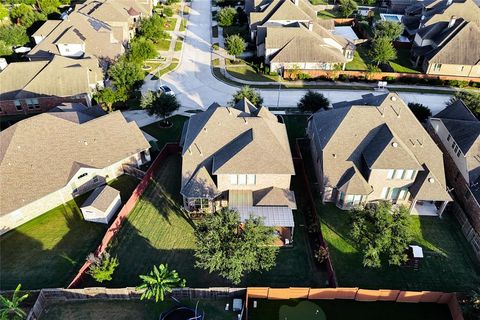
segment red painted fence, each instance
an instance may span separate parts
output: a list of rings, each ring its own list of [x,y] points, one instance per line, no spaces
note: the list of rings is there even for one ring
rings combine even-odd
[[[105,251],[112,238],[118,233],[124,221],[130,213],[148,186],[157,171],[166,158],[171,155],[177,153],[181,150],[179,144],[175,143],[169,143],[164,146],[147,171],[143,178],[134,190],[131,196],[122,208],[113,222],[106,232],[100,244],[94,253],[95,256],[98,256]],[[67,288],[75,288],[81,281],[85,275],[91,263],[86,261],[77,274],[68,286]]]

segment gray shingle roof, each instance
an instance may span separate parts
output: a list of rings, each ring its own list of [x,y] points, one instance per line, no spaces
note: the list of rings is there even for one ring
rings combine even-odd
[[[120,191],[117,190],[107,185],[97,187],[82,205],[82,208],[88,207],[92,207],[100,211],[105,212],[115,199],[120,195]]]
[[[253,192],[253,204],[256,206],[283,206],[288,207],[292,209],[297,209],[295,197],[294,192],[290,190],[273,187],[257,190]]]
[[[338,184],[338,189],[342,191],[347,194],[354,195],[367,195],[371,193],[373,189],[368,183],[365,179],[362,174],[354,164],[352,167],[345,172],[344,176],[341,177]]]
[[[206,166],[201,166],[195,173],[181,190],[181,194],[186,197],[193,198],[207,198],[212,199],[219,195],[216,185],[211,176],[205,167]]]
[[[400,97],[394,92],[382,97],[383,102],[376,106],[354,105],[316,113],[309,119],[309,135],[323,155],[322,162],[325,179],[330,187],[340,187],[341,179],[354,163],[357,168],[362,168],[362,160],[366,149],[375,135],[374,129],[386,124],[388,127],[422,166],[426,166],[441,187],[437,188],[425,187],[421,195],[430,193],[431,199],[450,199],[446,189],[445,177],[442,152]],[[395,153],[390,153],[391,157],[395,157]],[[392,164],[397,160],[391,158]],[[428,197],[422,200],[431,200]]]
[[[189,120],[184,132],[182,158],[182,190],[200,166],[205,166],[212,174],[225,173],[257,174],[264,173],[293,175],[294,171],[285,125],[278,122],[277,118],[266,109],[252,109],[250,113],[229,107],[222,107],[217,104],[212,104],[206,111],[193,115]],[[213,163],[211,167],[207,164]]]
[[[41,198],[66,186],[72,176],[72,169],[84,167],[104,168],[144,150],[148,150],[150,146],[135,122],[127,122],[120,112],[115,112],[81,124],[60,118],[51,113],[45,113],[23,120],[8,128],[0,133],[0,198],[9,200],[0,202],[0,215],[6,214],[25,205]]]
[[[457,100],[453,102],[455,103],[450,104],[444,109],[435,115],[434,118],[448,119],[453,120],[459,120],[472,121],[477,122],[478,120],[473,114],[468,107],[464,104],[462,100]]]

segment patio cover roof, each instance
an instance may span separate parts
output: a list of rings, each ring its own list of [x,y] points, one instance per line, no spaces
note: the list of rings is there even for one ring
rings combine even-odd
[[[235,208],[240,214],[241,221],[245,221],[247,219],[251,216],[263,218],[263,222],[265,226],[274,227],[294,227],[294,219],[292,209],[285,207],[239,207]]]

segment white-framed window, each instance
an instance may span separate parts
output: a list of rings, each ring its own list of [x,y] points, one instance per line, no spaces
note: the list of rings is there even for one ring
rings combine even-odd
[[[230,184],[235,185],[239,184],[238,183],[237,175],[236,174],[232,174],[231,176],[230,174]]]
[[[391,169],[389,170],[388,170],[387,174],[387,178],[388,180],[392,180],[394,175],[394,171],[396,170]]]
[[[395,170],[395,179],[401,179],[403,178],[404,170],[402,169],[397,169],[399,170]]]
[[[388,199],[390,188],[388,187],[384,187],[382,190],[381,194],[381,198],[384,199]]]
[[[22,111],[22,108],[20,100],[14,100],[15,108],[16,106],[17,111]]]
[[[408,180],[413,180],[414,177],[416,172],[415,170],[407,170],[406,169],[404,178]]]
[[[360,204],[362,199],[362,195],[348,195],[346,199],[346,204],[352,205],[356,205]]]
[[[398,199],[401,200],[405,200],[406,197],[408,192],[408,188],[401,188],[400,193],[399,191]]]
[[[238,184],[241,185],[246,185],[247,183],[247,175],[243,174],[239,174],[241,175],[238,175]]]
[[[256,183],[256,175],[254,174],[248,174],[247,177],[247,185],[255,185]]]
[[[442,66],[442,64],[434,64],[434,71],[440,71]]]

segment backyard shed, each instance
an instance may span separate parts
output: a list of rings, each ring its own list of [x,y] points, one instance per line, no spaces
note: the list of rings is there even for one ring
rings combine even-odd
[[[93,222],[108,224],[109,221],[121,204],[120,192],[117,190],[107,185],[105,185],[95,189],[92,193],[83,204],[81,208],[82,213],[85,220]]]

